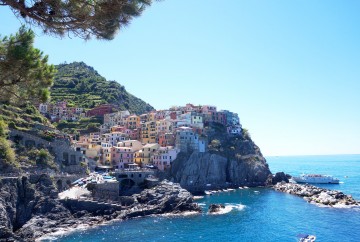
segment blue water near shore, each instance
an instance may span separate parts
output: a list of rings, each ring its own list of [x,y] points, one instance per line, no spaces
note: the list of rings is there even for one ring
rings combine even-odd
[[[274,191],[265,187],[219,193],[211,196],[206,196],[202,199],[197,201],[203,207],[204,211],[201,215],[177,216],[158,216],[134,219],[123,222],[115,222],[111,224],[87,230],[77,232],[58,238],[57,241],[67,242],[72,241],[184,241],[297,241],[296,235],[300,233],[309,233],[317,236],[317,241],[360,241],[360,209],[347,209],[318,207],[308,203],[301,198],[291,195]],[[352,194],[355,199],[360,200],[360,155],[343,155],[339,156],[303,156],[281,157],[266,157],[272,172],[282,171],[294,175],[305,173],[329,174],[339,178],[343,182],[338,185],[323,185],[330,189],[340,190],[347,194]],[[207,214],[207,206],[212,203],[224,203],[228,212],[224,214],[212,215]]]

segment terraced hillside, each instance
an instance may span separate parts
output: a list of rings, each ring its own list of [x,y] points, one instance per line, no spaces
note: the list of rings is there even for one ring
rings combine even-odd
[[[78,106],[90,109],[100,104],[110,103],[116,105],[119,110],[128,110],[131,112],[139,114],[153,110],[154,108],[150,105],[142,100],[127,92],[124,86],[115,81],[108,81],[95,70],[91,67],[82,62],[74,62],[69,64],[61,64],[56,66],[58,71],[55,77],[54,84],[51,90],[51,96],[52,102],[66,100],[69,106]]]

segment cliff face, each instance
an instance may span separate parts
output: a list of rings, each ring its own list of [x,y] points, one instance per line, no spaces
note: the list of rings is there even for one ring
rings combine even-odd
[[[153,214],[172,213],[179,213],[187,211],[197,212],[201,211],[200,207],[195,203],[193,203],[193,197],[189,192],[181,188],[179,184],[164,181],[151,189],[146,189],[139,194],[135,194],[131,197],[122,197],[126,202],[126,207],[119,204],[90,202],[87,200],[73,200],[75,199],[61,200],[57,199],[57,192],[50,177],[44,174],[38,177],[4,178],[0,178],[0,242],[4,241],[32,241],[46,234],[53,233],[62,230],[75,229],[84,224],[91,226],[100,224],[113,219],[125,219]]]
[[[259,148],[254,143],[246,132],[239,136],[230,136],[220,127],[209,126],[207,131],[209,142],[209,151],[202,153],[196,152],[184,153],[180,153],[176,160],[174,161],[169,175],[173,181],[181,184],[181,186],[193,192],[198,192],[210,189],[216,189],[230,187],[234,187],[242,185],[251,186],[258,186],[265,185],[267,178],[271,173],[265,159],[262,155]]]
[[[64,216],[66,217],[69,213],[54,199],[57,197],[57,193],[50,177],[46,175],[43,175],[31,182],[28,177],[16,178],[4,178],[0,180],[0,241],[8,239],[14,239],[17,241],[24,241],[33,239],[36,235],[36,230],[30,229],[25,225],[34,217],[42,216],[46,214],[57,212],[60,217]]]

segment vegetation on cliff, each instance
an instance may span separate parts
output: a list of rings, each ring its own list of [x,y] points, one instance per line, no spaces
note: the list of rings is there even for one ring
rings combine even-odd
[[[40,113],[35,106],[29,103],[22,104],[17,106],[13,105],[1,104],[0,102],[0,119],[4,120],[8,124],[9,128],[12,128],[20,130],[27,131],[33,129],[37,124],[44,125],[52,127],[49,121],[42,115]]]
[[[16,106],[4,104],[0,104],[0,170],[3,172],[14,172],[20,169],[26,169],[30,168],[41,169],[48,168],[57,170],[59,169],[58,165],[54,162],[54,158],[47,149],[38,149],[34,147],[25,147],[19,144],[18,140],[16,139],[12,141],[8,139],[9,128],[14,129],[30,133],[48,141],[52,141],[52,132],[39,129],[39,127],[44,127],[52,129],[52,126],[48,120],[43,116],[39,112],[34,106],[29,103],[26,103],[22,105]]]
[[[68,102],[68,106],[77,106],[87,108],[92,108],[100,104],[105,104],[107,103],[116,105],[119,110],[128,110],[131,112],[138,114],[144,113],[154,109],[151,105],[136,97],[126,91],[124,86],[115,81],[108,81],[95,70],[91,67],[82,62],[74,62],[70,64],[61,64],[56,66],[58,71],[55,76],[54,84],[51,90],[51,97],[53,102],[66,100]]]
[[[19,167],[19,163],[17,162],[16,161],[15,153],[12,147],[10,142],[7,138],[8,131],[9,133],[8,127],[6,122],[0,118],[0,168],[2,169],[6,169],[14,167]]]

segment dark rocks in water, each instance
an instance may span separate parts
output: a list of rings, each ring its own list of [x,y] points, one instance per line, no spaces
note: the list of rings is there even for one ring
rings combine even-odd
[[[153,214],[174,213],[180,213],[188,211],[201,212],[201,208],[195,203],[193,203],[193,196],[187,190],[183,189],[180,185],[175,183],[169,182],[165,180],[160,183],[156,186],[150,189],[147,189],[138,194],[133,195],[135,201],[132,207],[136,208],[135,212],[131,212],[126,214],[125,218],[135,217],[137,216]]]
[[[210,204],[208,208],[209,209],[208,212],[211,213],[216,213],[220,211],[220,210],[225,208],[225,206],[221,204]]]
[[[353,207],[356,206],[360,206],[360,202],[353,199],[351,195],[346,195],[342,192],[338,191],[321,188],[314,186],[306,184],[297,184],[281,182],[275,185],[274,188],[277,191],[285,192],[291,194],[302,197],[307,201],[311,203],[319,204],[329,206],[336,206],[340,207],[347,206]]]
[[[291,178],[291,176],[287,174],[286,174],[283,172],[278,172],[274,175],[269,175],[267,182],[266,182],[268,186],[278,184],[276,183],[282,182],[289,183],[289,178]]]
[[[192,195],[178,184],[170,182],[164,181],[154,188],[144,190],[139,194],[135,194],[131,197],[126,197],[123,199],[126,205],[104,206],[104,203],[99,203],[99,209],[86,209],[86,201],[76,201],[67,207],[68,203],[53,197],[56,189],[51,179],[48,175],[43,175],[34,181],[26,177],[6,179],[7,178],[0,179],[0,241],[32,241],[46,234],[55,232],[62,229],[66,229],[75,228],[83,224],[91,226],[96,225],[114,219],[123,219],[154,214],[171,213],[179,213],[187,211],[201,212],[200,208],[193,200]]]

